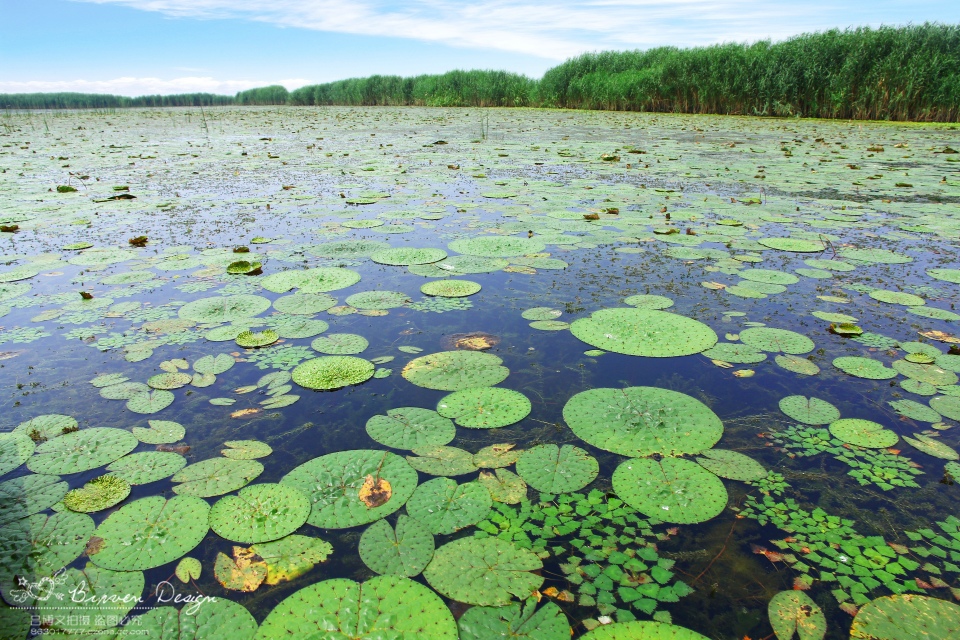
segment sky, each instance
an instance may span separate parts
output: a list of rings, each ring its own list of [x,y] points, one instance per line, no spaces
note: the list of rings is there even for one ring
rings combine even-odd
[[[929,21],[960,23],[960,2],[949,0],[762,0],[399,0],[0,0],[0,93],[72,91],[135,95],[202,91],[226,94],[257,86],[281,84],[291,89],[307,84],[375,74],[414,75],[460,69],[504,69],[536,77],[565,59],[584,52],[615,49],[642,49],[665,45],[683,47],[784,38],[804,32],[855,26],[899,25]]]

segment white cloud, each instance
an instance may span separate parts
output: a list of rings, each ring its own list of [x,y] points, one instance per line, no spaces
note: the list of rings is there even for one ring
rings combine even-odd
[[[218,80],[211,77],[183,77],[171,79],[164,79],[148,77],[121,77],[108,80],[88,80],[82,79],[59,81],[0,81],[0,93],[67,92],[98,93],[131,96],[203,92],[219,94],[231,94],[251,88],[277,84],[293,89],[310,83],[307,79],[265,80]]]
[[[172,16],[203,19],[240,18],[286,27],[371,36],[408,38],[471,48],[503,50],[559,60],[590,50],[646,47],[667,44],[680,46],[785,37],[803,31],[846,25],[848,21],[873,24],[877,18],[840,3],[802,2],[779,0],[587,0],[408,0],[395,3],[379,0],[75,0],[100,4],[116,4]]]

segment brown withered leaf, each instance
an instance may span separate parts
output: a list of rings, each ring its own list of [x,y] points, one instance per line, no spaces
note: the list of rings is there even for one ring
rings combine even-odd
[[[214,568],[214,573],[218,582],[227,589],[245,592],[251,592],[257,589],[263,582],[267,575],[267,564],[249,548],[233,546],[234,559],[221,552],[217,555]]]
[[[386,503],[392,495],[392,489],[390,484],[385,478],[379,478],[375,479],[372,475],[367,475],[358,493],[359,499],[369,508],[376,508]]]

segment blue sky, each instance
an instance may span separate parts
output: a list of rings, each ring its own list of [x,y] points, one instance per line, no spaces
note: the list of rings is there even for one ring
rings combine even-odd
[[[377,73],[407,75],[440,72],[457,68],[497,68],[537,76],[563,59],[589,50],[646,48],[660,45],[693,46],[729,41],[777,40],[806,31],[848,26],[960,21],[960,2],[919,0],[769,1],[745,0],[410,0],[398,2],[383,0],[0,0],[0,92],[51,91],[88,91],[132,95],[194,91],[230,93],[253,86],[278,83],[293,88],[305,84]]]

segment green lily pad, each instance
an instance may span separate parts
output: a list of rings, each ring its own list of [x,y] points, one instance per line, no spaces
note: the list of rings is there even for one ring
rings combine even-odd
[[[448,245],[451,250],[461,254],[491,258],[507,258],[543,252],[546,245],[536,239],[521,238],[506,236],[484,236],[474,238],[455,240]]]
[[[54,620],[52,628],[71,634],[87,634],[113,625],[115,621],[123,619],[139,602],[145,585],[144,574],[139,571],[114,571],[87,563],[82,569],[70,568],[55,582],[47,599],[37,602],[34,613],[43,619],[50,618]],[[62,607],[64,602],[70,603],[70,615],[63,615]],[[113,597],[97,598],[94,594],[108,594]],[[74,599],[74,594],[88,594],[78,600]]]
[[[448,297],[466,297],[475,294],[481,290],[481,285],[475,282],[464,280],[446,279],[433,281],[424,284],[420,287],[420,291],[425,295],[431,296]]]
[[[219,375],[231,369],[235,363],[233,356],[226,354],[219,354],[215,356],[211,355],[204,356],[193,363],[193,367],[196,372],[202,374],[206,374]]]
[[[232,262],[226,267],[226,273],[233,275],[242,275],[249,274],[252,272],[258,271],[263,265],[259,262],[252,262],[241,260]]]
[[[359,543],[359,554],[362,561],[373,571],[379,574],[412,577],[420,574],[432,559],[435,547],[433,536],[420,521],[400,513],[395,530],[386,520],[379,520],[370,525],[362,534]]]
[[[960,458],[960,454],[950,446],[935,438],[919,433],[911,437],[904,436],[904,440],[917,449],[932,456],[937,458],[956,461]]]
[[[562,315],[562,311],[558,309],[554,309],[549,307],[536,307],[523,311],[521,315],[524,319],[532,321],[544,321],[553,320]]]
[[[214,600],[208,600],[198,607],[187,605],[179,610],[169,606],[157,607],[129,621],[123,629],[135,629],[148,637],[204,640],[219,637],[234,640],[252,640],[257,631],[257,623],[252,614],[243,606],[222,597],[218,597]],[[116,640],[122,639],[125,635],[123,631],[119,631]]]
[[[708,640],[705,636],[680,626],[654,621],[632,621],[614,623],[600,626],[582,636],[582,640]]]
[[[69,489],[68,483],[60,480],[59,476],[51,475],[32,474],[11,479],[0,483],[0,526],[19,519],[24,518],[49,508],[60,501]]]
[[[243,294],[228,296],[215,296],[204,298],[190,302],[180,307],[178,314],[181,319],[202,323],[212,323],[229,322],[253,317],[258,315],[269,308],[271,303],[267,298],[254,295]]]
[[[542,562],[533,552],[496,537],[480,538],[466,537],[449,543],[437,549],[433,559],[424,571],[424,576],[429,584],[442,595],[457,601],[480,606],[500,606],[508,604],[513,598],[526,599],[543,584],[543,577],[532,573],[542,568]]]
[[[187,461],[182,455],[172,452],[149,451],[129,454],[119,459],[107,466],[107,471],[133,485],[148,484],[172,476],[186,466]]]
[[[44,414],[20,423],[13,431],[13,433],[25,435],[38,442],[46,441],[77,429],[79,424],[75,418],[61,414]]]
[[[268,542],[279,539],[294,532],[306,522],[311,510],[310,502],[305,494],[293,486],[281,484],[257,484],[244,487],[235,495],[225,496],[216,502],[210,510],[209,519],[210,528],[224,539],[242,543],[253,543]]]
[[[273,302],[273,308],[282,313],[293,315],[305,315],[309,316],[329,309],[333,307],[337,304],[337,300],[328,294],[322,293],[307,293],[299,292],[294,294],[281,297]]]
[[[568,329],[570,324],[566,322],[553,320],[549,320],[547,321],[534,321],[529,324],[530,327],[538,330],[553,331],[558,331]]]
[[[723,484],[714,474],[695,463],[687,460],[672,458],[664,458],[659,461],[649,458],[627,460],[619,465],[612,476],[613,489],[623,501],[649,517],[672,523],[689,524],[704,522],[720,514],[727,505],[727,492]]]
[[[921,382],[925,382],[937,386],[948,386],[956,384],[960,379],[956,373],[952,371],[946,370],[934,364],[929,364],[915,363],[904,360],[897,360],[892,363],[892,368],[899,373],[907,377]]]
[[[672,357],[699,353],[715,345],[717,341],[716,333],[703,323],[674,313],[647,309],[620,308],[601,310],[593,313],[591,317],[578,319],[572,323],[570,329],[574,336],[592,346],[612,352],[651,357]]]
[[[830,433],[835,437],[843,442],[867,448],[886,448],[894,446],[900,438],[895,432],[885,428],[878,423],[862,419],[847,419],[835,420],[829,426]]]
[[[145,392],[139,393],[127,400],[126,407],[130,411],[141,414],[150,414],[158,412],[169,406],[175,399],[174,394],[169,391],[157,389],[151,392]]]
[[[531,448],[523,452],[516,464],[517,473],[529,486],[544,493],[557,494],[570,493],[583,488],[593,482],[599,472],[599,465],[596,459],[584,450],[572,445],[543,444]]]
[[[525,601],[522,610],[519,602],[500,607],[471,607],[459,620],[460,640],[487,640],[491,638],[514,638],[520,640],[568,640],[571,636],[570,626],[566,616],[557,604],[548,601],[538,610],[536,600],[532,598]]]
[[[924,299],[915,295],[903,292],[876,289],[867,294],[872,298],[879,301],[892,304],[897,304],[907,306],[918,306],[926,304]]]
[[[97,427],[66,434],[43,443],[37,447],[34,455],[27,463],[27,467],[35,473],[55,475],[78,473],[103,466],[120,458],[133,450],[138,444],[138,440],[129,432],[120,429]]]
[[[167,372],[151,376],[147,381],[147,385],[154,389],[161,389],[166,390],[177,389],[187,385],[192,381],[192,375],[185,373],[171,373]]]
[[[272,640],[278,638],[319,638],[367,640],[419,638],[435,640],[457,640],[458,636],[456,623],[451,612],[442,599],[425,586],[401,576],[384,575],[373,578],[361,584],[348,579],[332,579],[319,582],[299,590],[279,603],[268,615],[260,626],[256,640]]]
[[[374,253],[370,256],[371,260],[379,264],[398,266],[420,265],[425,264],[435,263],[442,260],[447,257],[447,252],[441,249],[435,248],[402,248],[393,248],[383,249]]]
[[[131,485],[126,481],[115,475],[105,475],[93,479],[87,482],[83,487],[69,491],[63,498],[63,504],[72,511],[86,513],[100,511],[114,506],[128,497],[131,491]]]
[[[453,419],[458,425],[470,428],[486,429],[502,427],[518,422],[530,414],[532,407],[528,398],[517,391],[495,387],[477,387],[459,390],[445,396],[438,402],[437,411],[441,416]]]
[[[665,309],[673,306],[674,302],[670,298],[660,295],[643,294],[630,296],[624,299],[624,303],[637,308],[657,310]]]
[[[329,390],[338,389],[351,385],[359,384],[371,378],[375,371],[375,366],[367,360],[351,356],[325,356],[306,361],[295,368],[292,373],[292,380],[299,385],[310,389],[321,390]]]
[[[276,321],[273,326],[275,330],[281,338],[291,339],[300,338],[310,338],[325,332],[329,328],[329,324],[322,320],[316,320],[308,318],[294,317],[286,317]]]
[[[780,271],[764,269],[747,269],[739,272],[738,275],[745,280],[758,283],[777,285],[789,285],[799,282],[799,278],[792,274]]]
[[[154,420],[148,420],[149,428],[135,427],[131,430],[134,436],[141,442],[148,444],[169,444],[178,442],[184,438],[185,434],[185,429],[181,424],[172,421]]]
[[[733,343],[723,343],[721,342],[702,352],[704,356],[712,359],[735,364],[755,364],[763,361],[767,358],[766,354],[748,345]]]
[[[503,366],[500,358],[492,354],[476,351],[464,350],[460,351],[444,351],[412,359],[402,370],[402,376],[410,382],[418,386],[436,390],[453,391],[474,387],[493,386],[504,380],[509,374],[509,369]]]
[[[482,470],[479,475],[478,482],[486,487],[494,501],[509,504],[517,504],[527,498],[527,484],[516,474],[504,468],[497,468],[493,474]]]
[[[509,261],[501,258],[494,258],[465,255],[459,255],[455,256],[451,256],[442,261],[433,264],[439,269],[453,275],[468,274],[490,273],[502,270],[509,265]]]
[[[299,289],[301,293],[323,293],[342,289],[353,285],[360,281],[361,275],[355,271],[339,267],[318,267],[299,270],[289,270],[269,275],[260,281],[263,288],[275,293],[285,293],[295,288]]]
[[[960,398],[953,396],[940,396],[932,398],[929,402],[929,406],[942,415],[950,419],[960,421]]]
[[[795,395],[782,398],[779,403],[780,410],[789,417],[801,423],[812,425],[821,425],[830,423],[840,419],[840,411],[833,405],[823,400],[813,397],[808,398],[803,396]]]
[[[574,433],[584,441],[599,448],[632,457],[641,457],[657,454],[670,456],[697,453],[709,448],[718,442],[723,432],[723,425],[718,416],[704,404],[689,396],[670,390],[651,387],[630,387],[625,389],[597,388],[576,394],[565,405],[563,411],[564,419]]]
[[[245,348],[256,348],[269,345],[279,340],[279,336],[277,332],[273,330],[268,329],[261,332],[253,332],[248,330],[240,332],[237,336],[235,340],[238,346]]]
[[[503,444],[493,444],[483,448],[472,457],[475,465],[482,468],[500,468],[509,466],[515,463],[524,451],[515,449],[513,444],[501,443]]]
[[[791,372],[803,375],[815,375],[819,373],[820,369],[816,364],[805,358],[794,355],[777,355],[775,358],[775,363],[782,368]]]
[[[419,447],[412,450],[415,456],[406,456],[407,461],[415,470],[433,475],[442,476],[455,476],[476,472],[479,468],[474,461],[474,456],[467,451],[454,447],[437,445],[433,446]]]
[[[321,353],[333,355],[351,355],[360,353],[367,349],[369,343],[367,339],[362,336],[354,334],[341,333],[343,334],[330,334],[315,339],[311,344],[311,348]]]
[[[815,348],[814,342],[807,337],[794,331],[764,327],[751,327],[739,333],[741,342],[747,345],[763,351],[778,352],[795,355],[807,354]]]
[[[251,547],[252,551],[263,560],[267,567],[266,577],[263,583],[269,585],[273,585],[292,580],[297,577],[306,573],[319,563],[324,562],[333,551],[332,545],[324,540],[307,536],[293,534],[276,541],[256,544]]]
[[[376,290],[357,293],[347,297],[345,303],[357,309],[368,310],[385,310],[400,307],[411,301],[409,296],[401,292],[392,291]]]
[[[431,533],[447,535],[477,523],[486,518],[493,502],[488,490],[482,484],[470,482],[458,485],[456,481],[446,477],[437,477],[418,486],[406,504],[407,513],[426,527]]]
[[[782,251],[805,253],[815,253],[824,251],[826,247],[823,242],[798,238],[763,238],[758,240],[758,243],[766,247]]]
[[[850,375],[861,378],[877,380],[882,380],[891,379],[897,377],[897,371],[884,366],[882,362],[874,359],[863,357],[840,357],[833,360],[833,366]]]
[[[0,434],[0,477],[19,467],[33,455],[35,448],[35,443],[26,434],[13,432]]]
[[[827,620],[821,608],[803,591],[795,590],[778,592],[770,601],[768,605],[768,616],[778,640],[791,640],[796,634],[800,640],[822,640],[826,634],[827,628]]]
[[[851,626],[850,637],[855,639],[870,640],[939,640],[956,637],[960,632],[960,606],[942,599],[912,594],[902,594],[877,598],[860,608]]]
[[[391,248],[388,242],[364,240],[345,240],[320,244],[309,248],[307,253],[319,257],[333,259],[353,259],[371,257],[374,253]]]
[[[401,457],[387,451],[365,450],[351,450],[329,454],[315,458],[295,468],[283,477],[281,483],[300,489],[310,498],[312,509],[307,522],[317,527],[333,529],[347,528],[369,523],[393,513],[405,504],[416,488],[418,480],[417,472]],[[360,499],[358,494],[368,475],[384,479],[391,485],[392,494],[386,503],[376,507],[369,507]]]
[[[904,264],[912,262],[913,258],[885,249],[866,249],[844,248],[839,253],[840,257],[865,263],[884,264]]]
[[[834,323],[855,323],[859,321],[856,317],[845,314],[832,312],[814,311],[811,315],[827,322]]]
[[[759,462],[748,456],[735,451],[720,449],[709,449],[701,453],[701,457],[696,458],[696,462],[709,471],[720,477],[745,482],[753,482],[767,477],[768,472]]]
[[[909,399],[904,399],[900,400],[887,402],[898,414],[917,421],[935,423],[941,420],[941,415],[928,406]]]
[[[456,429],[452,421],[431,410],[414,407],[403,407],[388,410],[386,415],[376,415],[367,420],[366,427],[367,434],[380,444],[397,449],[412,449],[434,445],[445,445],[455,438]]]
[[[960,269],[944,268],[933,268],[925,270],[927,274],[936,279],[956,284],[960,284]]]
[[[203,497],[211,497],[225,494],[240,489],[259,476],[265,470],[262,464],[254,460],[235,460],[227,458],[212,458],[189,465],[173,476],[172,481],[179,484],[172,488],[176,494]]]
[[[144,570],[170,563],[187,554],[202,541],[208,530],[208,513],[211,507],[203,500],[193,496],[177,496],[168,500],[160,496],[150,496],[130,503],[113,513],[99,525],[95,534],[104,541],[96,553],[90,555],[92,562],[100,567],[117,571],[131,571]]]
[[[221,454],[227,458],[239,460],[244,460],[255,459],[265,457],[271,454],[274,450],[267,444],[257,440],[236,440],[223,442],[227,449],[221,450]]]

